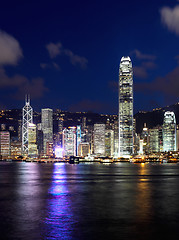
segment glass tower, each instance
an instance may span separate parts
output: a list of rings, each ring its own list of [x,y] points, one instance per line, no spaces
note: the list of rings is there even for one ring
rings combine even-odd
[[[48,153],[47,152],[47,144],[49,144],[53,143],[53,110],[51,109],[48,108],[40,110],[42,111],[42,118],[41,116],[42,123],[43,139],[43,146],[44,154]]]
[[[121,157],[128,157],[132,155],[133,153],[133,76],[132,63],[130,57],[126,56],[128,57],[122,57],[121,60],[119,70],[119,143],[118,156]]]
[[[164,115],[163,128],[163,151],[176,151],[176,121],[174,112],[167,111]]]

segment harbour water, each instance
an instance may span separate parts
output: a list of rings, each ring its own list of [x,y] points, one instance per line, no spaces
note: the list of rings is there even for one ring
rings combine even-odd
[[[161,239],[178,239],[179,233],[179,164],[140,163],[136,164],[129,163],[105,164],[81,164],[76,165],[72,164],[58,163],[50,164],[28,163],[22,162],[16,163],[0,162],[0,229],[1,239],[21,239],[25,240],[52,239],[73,239],[77,240],[110,239],[130,239],[134,240]]]

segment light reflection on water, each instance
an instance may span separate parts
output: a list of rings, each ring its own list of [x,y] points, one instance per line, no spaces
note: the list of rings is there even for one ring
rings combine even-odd
[[[65,173],[66,173],[64,164],[56,164],[58,163],[54,164],[51,186],[49,190],[49,198],[47,204],[48,215],[45,221],[45,223],[47,231],[47,239],[71,239],[71,233],[73,229],[74,218],[73,215],[71,208],[70,201],[69,192],[66,185]]]
[[[130,239],[135,240],[161,239],[165,237],[169,239],[176,239],[179,234],[178,222],[179,216],[179,164],[130,164],[126,163],[105,165],[101,164],[88,164],[70,165],[57,163],[53,164],[23,163],[0,163],[0,232],[4,239],[27,239],[31,240],[35,239],[57,239],[88,240],[99,239]]]

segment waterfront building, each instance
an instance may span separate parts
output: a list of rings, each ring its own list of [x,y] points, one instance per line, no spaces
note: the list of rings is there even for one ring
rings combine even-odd
[[[37,155],[37,148],[36,137],[37,137],[36,130],[37,132],[36,127],[36,125],[32,123],[29,123],[28,128],[28,156],[31,157],[37,157],[38,153]]]
[[[51,142],[47,142],[46,145],[46,156],[51,157],[55,156],[54,155],[53,147],[53,143]]]
[[[21,142],[16,140],[17,141],[11,141],[10,146],[10,153],[11,157],[15,157],[23,155],[22,154],[22,143]]]
[[[94,141],[93,143],[94,139],[94,125],[90,125],[86,126],[86,142],[83,143],[89,143],[90,147],[90,154],[92,154],[94,150]]]
[[[120,64],[119,71],[119,143],[118,156],[121,157],[128,157],[132,155],[133,153],[133,74],[132,63],[130,57],[122,57]]]
[[[10,133],[7,131],[1,131],[0,134],[0,156],[3,158],[9,157],[10,155]]]
[[[53,143],[53,110],[48,108],[41,110],[42,114],[41,119],[42,124],[43,138],[43,150],[45,156],[47,152],[47,143]]]
[[[80,143],[78,147],[78,156],[82,156],[85,157],[89,155],[90,153],[90,145],[87,141],[86,143],[84,142],[82,143]]]
[[[30,105],[30,97],[26,95],[25,104],[24,108],[23,106],[22,117],[22,151],[23,155],[28,155],[28,125],[32,123],[33,123],[33,110],[31,106]]]
[[[43,155],[43,136],[42,125],[43,124],[39,123],[37,125],[37,143],[38,155],[41,156]]]
[[[179,151],[179,125],[177,125],[176,136],[176,150]]]
[[[159,152],[163,152],[163,127],[161,126],[158,127],[159,131]]]
[[[21,153],[22,151],[22,119],[18,120],[18,131],[17,129],[18,133],[18,141],[21,142]]]
[[[81,142],[81,127],[82,126],[78,125],[76,131],[77,143],[77,147],[76,151],[77,153],[77,157],[79,154],[78,153],[78,149],[79,145]]]
[[[160,144],[159,133],[159,129],[160,128],[156,127],[152,129],[149,129],[149,152],[151,153],[155,153],[160,152]]]
[[[168,111],[164,113],[163,128],[163,151],[176,151],[176,121],[174,112],[173,112]]]
[[[134,133],[134,142],[133,151],[135,155],[137,155],[139,151],[140,147],[140,134]]]
[[[58,146],[56,146],[55,149],[55,158],[63,158],[64,149],[62,147]]]
[[[63,118],[59,118],[58,121],[58,129],[57,138],[57,142],[56,140],[57,144],[55,144],[61,147],[62,147],[63,143],[63,127],[64,119]]]
[[[105,155],[108,156],[113,156],[114,154],[114,131],[111,129],[106,129],[105,132]]]
[[[141,138],[143,141],[143,152],[144,154],[148,154],[149,152],[149,131],[146,125],[146,123],[144,123],[144,126],[141,134]]]
[[[139,144],[139,154],[142,155],[144,154],[143,149],[143,139],[140,139]]]
[[[94,154],[97,156],[105,156],[105,124],[101,123],[96,123],[98,124],[94,124]]]
[[[119,144],[119,127],[118,120],[115,120],[113,125],[114,135],[114,158],[115,156],[117,159],[118,155],[119,150],[118,152]]]
[[[84,117],[82,118],[81,131],[81,142],[87,142],[87,130],[86,119],[87,121],[86,117]]]
[[[63,141],[64,151],[64,155],[69,156],[76,156],[76,127],[68,127],[63,130]]]

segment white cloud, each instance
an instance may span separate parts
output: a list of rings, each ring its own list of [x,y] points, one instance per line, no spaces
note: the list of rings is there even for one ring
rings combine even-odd
[[[69,57],[71,62],[74,66],[79,65],[82,67],[80,68],[86,68],[87,66],[88,60],[84,57],[79,56],[74,54],[71,50],[65,49],[64,51],[65,55]]]
[[[15,89],[15,93],[16,92],[14,96],[15,97],[18,99],[23,99],[25,94],[28,93],[30,94],[32,98],[39,98],[43,96],[46,91],[48,91],[44,84],[44,80],[41,78],[35,78],[30,80],[24,76],[20,75],[15,75],[11,77],[8,76],[3,68],[0,68],[0,89],[6,89],[4,88],[11,89]]]
[[[56,70],[60,70],[60,67],[57,63],[53,62],[52,64],[53,66]]]
[[[21,48],[18,41],[12,36],[8,34],[7,33],[0,30],[0,65],[16,65],[20,59],[21,58],[23,57],[22,49]]]
[[[175,32],[178,36],[179,34],[179,5],[178,5],[173,8],[173,9],[169,7],[163,7],[160,12],[161,14],[161,20],[163,24],[167,26],[167,27],[171,32]]]
[[[54,43],[50,43],[46,45],[46,47],[51,58],[55,58],[57,56],[61,54],[61,52],[62,44],[59,42],[55,44]]]
[[[73,53],[71,50],[67,49],[64,48],[60,42],[56,43],[50,43],[46,45],[46,48],[49,54],[50,58],[54,58],[60,55],[64,55],[68,57],[73,66],[79,65],[83,69],[87,67],[88,60],[84,57],[82,57]],[[56,63],[52,63],[55,68],[58,69],[59,69],[59,67]],[[46,68],[48,66],[40,64],[42,68]]]
[[[156,58],[156,56],[154,55],[148,54],[144,54],[139,51],[139,50],[136,49],[132,51],[131,54],[134,54],[136,57],[137,58],[141,60],[155,60]]]
[[[136,77],[143,79],[148,77],[148,71],[151,70],[155,69],[157,66],[154,62],[150,61],[144,61],[146,62],[142,62],[140,66],[134,66],[133,69],[135,78]]]
[[[148,77],[148,75],[147,71],[144,67],[140,66],[134,66],[133,69],[134,75],[135,77],[143,79]]]
[[[46,63],[40,63],[40,67],[43,69],[44,69],[48,68],[48,64]]]
[[[40,63],[40,67],[43,69],[52,69],[53,68],[59,71],[60,70],[62,69],[60,67],[57,63],[53,62],[51,63]]]

